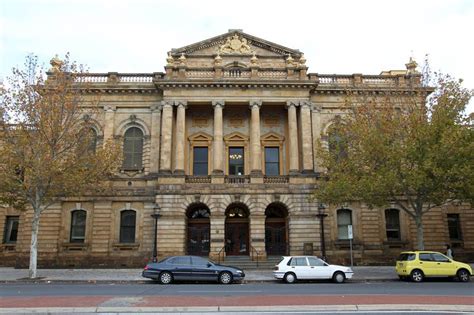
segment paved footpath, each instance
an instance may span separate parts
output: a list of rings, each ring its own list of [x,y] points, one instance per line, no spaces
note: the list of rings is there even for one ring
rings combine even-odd
[[[142,269],[39,269],[37,281],[42,282],[52,281],[83,282],[138,282],[151,281],[141,276]],[[354,271],[354,275],[350,282],[357,282],[370,280],[383,281],[388,281],[398,279],[398,277],[393,266],[359,266],[353,267]],[[3,267],[0,267],[0,282],[33,281],[28,279],[28,270]],[[276,281],[273,277],[272,270],[245,270],[246,276],[244,282]]]

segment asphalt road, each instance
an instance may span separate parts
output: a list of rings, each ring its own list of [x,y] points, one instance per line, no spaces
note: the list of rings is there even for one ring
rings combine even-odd
[[[393,282],[376,282],[336,284],[323,282],[299,283],[295,284],[275,283],[234,284],[230,285],[208,284],[195,284],[183,283],[167,285],[161,285],[156,283],[144,284],[77,284],[38,283],[40,284],[24,283],[1,284],[0,289],[0,297],[82,296],[208,296],[216,296],[220,297],[233,296],[244,296],[275,295],[282,296],[319,295],[336,295],[340,296],[361,295],[393,295],[416,296],[465,296],[474,297],[474,282],[464,283],[448,281],[434,281],[418,283],[395,281]]]

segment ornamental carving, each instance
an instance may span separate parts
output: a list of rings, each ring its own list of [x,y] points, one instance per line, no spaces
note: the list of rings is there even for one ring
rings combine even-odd
[[[250,54],[253,52],[252,51],[246,39],[242,37],[240,37],[236,34],[235,34],[231,37],[227,38],[225,43],[219,47],[218,52],[222,54]]]

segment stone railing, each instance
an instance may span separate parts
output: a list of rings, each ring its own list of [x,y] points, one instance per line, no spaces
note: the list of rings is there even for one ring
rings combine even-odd
[[[214,70],[187,70],[185,74],[186,76],[186,78],[212,78],[216,75],[215,74]]]
[[[250,176],[246,176],[228,175],[230,176],[225,176],[224,182],[226,183],[233,184],[243,184],[250,183]]]
[[[211,183],[211,177],[209,176],[187,176],[185,177],[185,181],[186,183],[197,184],[204,184]]]
[[[124,73],[122,74],[118,73],[110,72],[108,73],[86,73],[77,75],[76,82],[91,83],[107,83],[111,84],[120,83],[151,83],[155,77],[155,74],[151,73]]]
[[[259,71],[258,71],[257,75],[259,78],[278,79],[286,79],[287,77],[287,71],[285,70],[261,70]]]
[[[242,69],[233,69],[229,70],[225,70],[223,73],[223,77],[226,78],[250,78],[251,76],[251,72],[247,70]]]
[[[285,184],[289,183],[289,176],[264,176],[263,181],[264,183],[273,184]]]
[[[358,87],[364,86],[371,87],[396,87],[405,86],[408,84],[420,85],[420,75],[410,75],[408,76],[404,74],[400,75],[362,75],[360,74],[346,75],[310,74],[310,80],[318,80],[320,86],[349,87],[353,86]]]

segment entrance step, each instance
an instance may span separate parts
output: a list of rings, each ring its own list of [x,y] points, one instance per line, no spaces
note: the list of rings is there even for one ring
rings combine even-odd
[[[241,268],[245,271],[246,270],[273,270],[275,265],[281,261],[281,256],[268,256],[265,261],[252,261],[250,256],[226,256],[222,264],[227,265],[233,266]]]

